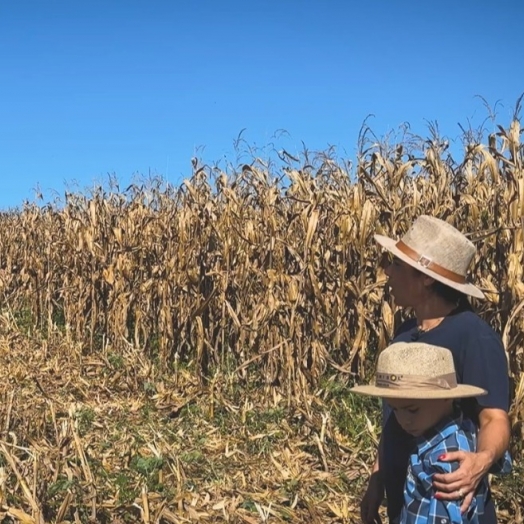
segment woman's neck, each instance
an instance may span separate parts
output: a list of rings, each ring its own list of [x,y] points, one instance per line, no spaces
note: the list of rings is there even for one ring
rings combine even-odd
[[[437,297],[433,296],[418,306],[414,308],[419,328],[424,331],[427,331],[434,328],[441,323],[444,318],[453,312],[457,305],[442,300]]]

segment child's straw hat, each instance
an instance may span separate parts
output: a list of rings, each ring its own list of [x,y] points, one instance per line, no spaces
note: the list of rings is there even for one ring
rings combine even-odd
[[[434,217],[423,215],[416,219],[406,234],[398,241],[382,235],[375,235],[376,241],[395,256],[425,274],[465,294],[478,298],[484,298],[483,292],[466,280],[467,270],[476,251],[474,244],[455,228],[446,222]]]
[[[481,396],[487,394],[486,390],[479,387],[457,383],[452,353],[446,348],[418,342],[399,342],[391,345],[383,351],[379,355],[374,385],[365,385],[353,387],[351,391],[356,393],[387,398],[426,399],[450,399]]]

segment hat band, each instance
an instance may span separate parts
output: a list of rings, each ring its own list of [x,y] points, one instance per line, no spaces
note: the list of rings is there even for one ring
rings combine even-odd
[[[449,390],[457,387],[456,373],[452,373],[429,377],[421,375],[408,375],[398,374],[376,373],[375,384],[378,387],[402,390],[403,389],[412,389],[431,390],[440,389]]]
[[[440,276],[459,284],[466,284],[466,277],[447,269],[436,263],[430,258],[420,254],[416,251],[407,245],[400,239],[396,244],[396,248],[421,266],[432,271]]]

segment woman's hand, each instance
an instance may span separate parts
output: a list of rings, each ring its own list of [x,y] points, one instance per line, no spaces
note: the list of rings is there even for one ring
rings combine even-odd
[[[461,513],[467,511],[471,503],[476,489],[481,480],[487,473],[491,465],[491,455],[482,452],[476,453],[461,451],[449,452],[438,458],[445,462],[458,462],[460,465],[458,469],[450,473],[438,473],[433,476],[433,486],[437,490],[435,496],[440,500],[462,500],[461,505]]]
[[[460,451],[447,453],[439,459],[446,462],[459,461],[459,468],[453,472],[442,474],[435,474],[433,478],[433,484],[437,491],[436,496],[442,500],[458,500],[463,499],[461,506],[461,512],[467,511],[472,500],[476,489],[482,478],[487,475],[493,463],[503,455],[509,444],[510,432],[509,418],[506,412],[500,409],[490,408],[482,408],[478,415],[480,426],[476,453]]]

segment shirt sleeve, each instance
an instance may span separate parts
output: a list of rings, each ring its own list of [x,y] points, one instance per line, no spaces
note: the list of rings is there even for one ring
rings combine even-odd
[[[446,501],[437,499],[433,496],[430,500],[428,519],[428,524],[463,524],[461,510],[461,500]],[[449,440],[438,450],[436,450],[430,454],[428,460],[424,462],[428,473],[431,477],[436,473],[449,473],[457,470],[459,466],[459,462],[444,462],[437,459],[446,451],[448,452],[457,448],[450,446]]]
[[[459,467],[460,463],[457,461],[451,461],[453,462],[438,460],[442,455],[448,453],[461,450],[468,451],[472,451],[469,445],[464,445],[463,438],[458,444],[456,435],[449,436],[449,437],[427,455],[424,461],[424,468],[427,474],[432,478],[433,475],[437,473],[443,473],[444,474],[456,471]]]
[[[461,382],[480,387],[488,391],[488,395],[477,397],[476,400],[481,407],[502,409],[507,411],[509,407],[509,379],[506,355],[500,337],[493,332],[472,333],[468,340],[461,368]]]
[[[411,474],[408,470],[408,478],[406,486],[406,504],[403,509],[402,522],[413,524],[420,522],[426,522],[430,524],[463,524],[460,508],[461,504],[459,500],[451,501],[438,500],[434,496],[434,489],[432,485],[432,478],[435,473],[448,473],[458,469],[458,462],[447,462],[439,461],[438,456],[450,449],[443,445],[438,446],[421,461],[415,453],[411,458]]]
[[[511,473],[512,469],[512,460],[508,450],[506,451],[502,457],[496,462],[492,466],[489,471],[489,473],[497,475],[505,475]]]

